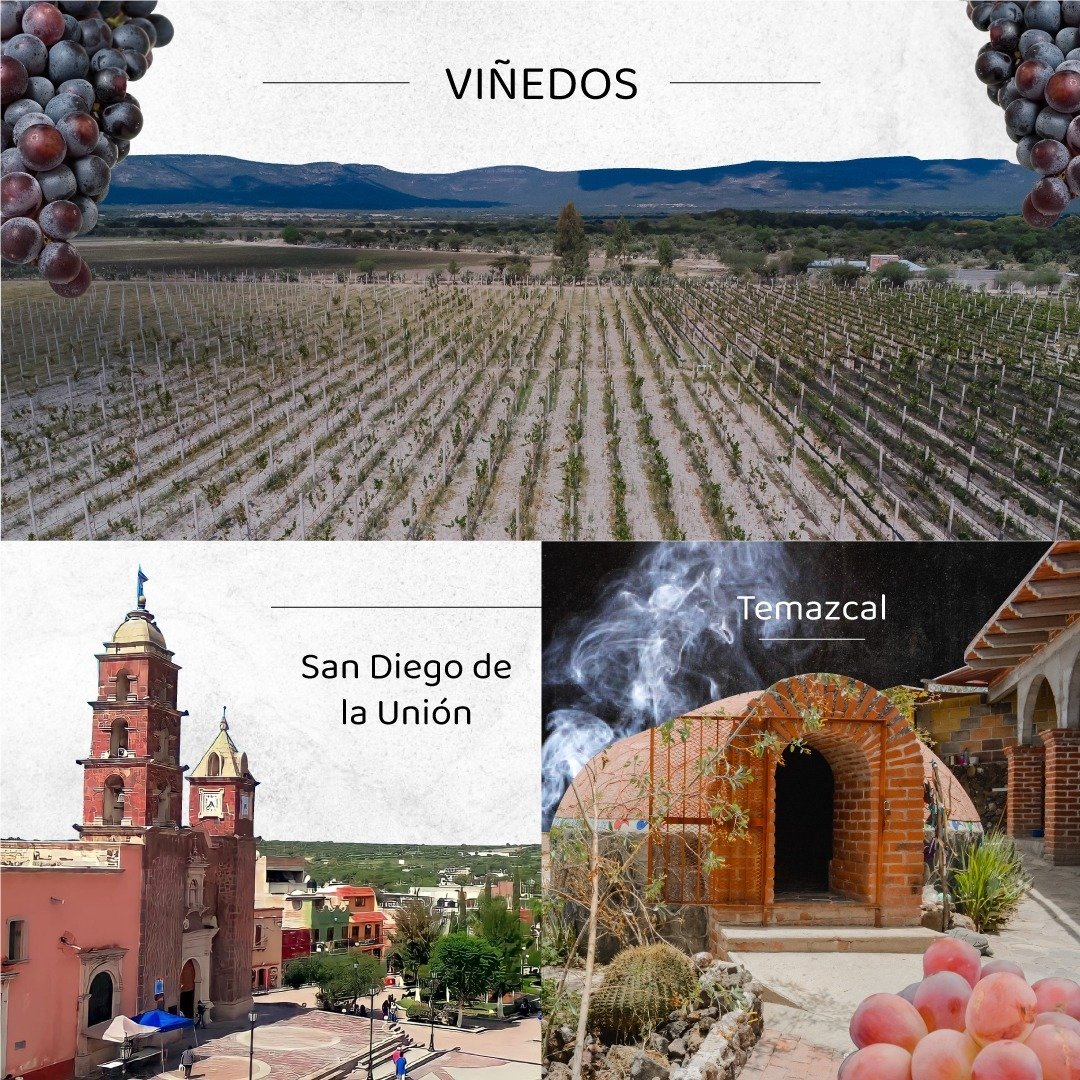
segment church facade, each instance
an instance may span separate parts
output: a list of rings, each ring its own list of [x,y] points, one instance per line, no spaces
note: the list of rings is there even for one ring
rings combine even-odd
[[[223,714],[217,735],[192,770],[181,764],[182,711],[178,704],[179,668],[140,590],[137,603],[99,653],[88,755],[77,762],[83,769],[83,811],[76,841],[2,843],[4,950],[0,979],[2,993],[2,1074],[49,1080],[85,1075],[117,1049],[98,1037],[112,1016],[159,1008],[194,1017],[199,1001],[210,1003],[213,1018],[240,1017],[250,1008],[256,845],[254,826],[255,780]]]

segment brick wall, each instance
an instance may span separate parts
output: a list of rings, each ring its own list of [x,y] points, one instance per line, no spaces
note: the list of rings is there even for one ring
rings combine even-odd
[[[1006,748],[1005,753],[1008,765],[1006,828],[1008,835],[1015,838],[1030,838],[1033,831],[1043,828],[1044,788],[1044,750],[1042,746],[1013,745]]]
[[[210,995],[223,1014],[229,1014],[229,1007],[240,1005],[244,1008],[251,995],[251,963],[254,926],[255,863],[256,854],[254,839],[222,836],[213,838],[213,860],[207,876],[215,886],[216,911],[219,929],[213,945]]]
[[[1004,761],[1004,748],[1015,741],[1017,728],[1016,697],[1015,693],[993,704],[986,704],[978,694],[946,695],[940,700],[919,706],[917,710],[918,725],[930,733],[935,753],[951,766],[953,757],[978,755],[980,762]]]
[[[150,830],[145,837],[143,876],[142,927],[139,960],[137,1003],[140,1009],[152,1009],[154,1001],[154,981],[160,978],[165,980],[165,998],[167,1007],[177,1005],[179,998],[179,979],[182,962],[184,909],[188,843],[187,836],[171,830]]]
[[[1044,855],[1053,865],[1080,865],[1080,763],[1080,730],[1056,728],[1044,731],[1040,735],[1045,751],[1045,797],[1044,822],[1045,836]]]

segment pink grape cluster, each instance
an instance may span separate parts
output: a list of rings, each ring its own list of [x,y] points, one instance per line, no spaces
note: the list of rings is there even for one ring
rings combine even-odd
[[[168,44],[174,34],[170,21],[154,11],[157,0],[0,0],[0,77],[3,147],[0,157],[0,254],[6,262],[34,267],[63,298],[81,296],[92,284],[89,268],[72,241],[94,229],[98,219],[98,204],[107,196],[113,167],[127,155],[131,141],[143,128],[143,116],[137,99],[128,91],[129,82],[142,78],[153,61],[153,47]]]
[[[865,999],[852,1016],[849,1031],[857,1050],[842,1062],[837,1080],[1080,1080],[1080,984],[1068,978],[1046,978],[1029,985],[1020,966],[1004,959],[983,963],[975,947],[953,938],[941,938],[929,947],[923,957],[924,978],[896,994],[878,992]]]

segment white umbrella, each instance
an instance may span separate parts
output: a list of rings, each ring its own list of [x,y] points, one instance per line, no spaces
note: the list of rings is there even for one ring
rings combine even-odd
[[[113,1018],[96,1037],[106,1041],[121,1043],[137,1037],[156,1034],[158,1029],[150,1026],[140,1024],[126,1016],[120,1015]]]

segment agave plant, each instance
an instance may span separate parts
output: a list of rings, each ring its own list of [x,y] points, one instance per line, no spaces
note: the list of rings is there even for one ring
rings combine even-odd
[[[980,842],[972,843],[960,852],[958,861],[952,872],[952,892],[960,909],[973,920],[979,932],[996,932],[1006,925],[1015,913],[1031,882],[1023,867],[1020,854],[1014,841],[1002,832],[988,833]]]

